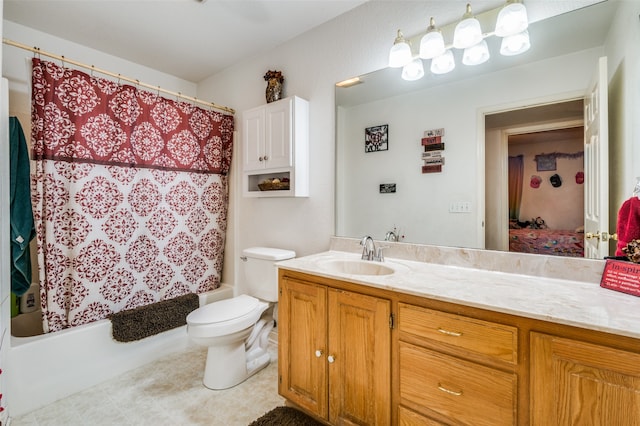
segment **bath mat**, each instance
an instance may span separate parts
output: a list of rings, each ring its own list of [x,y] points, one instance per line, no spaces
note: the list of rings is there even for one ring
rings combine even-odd
[[[193,293],[185,295],[132,309],[118,312],[111,315],[110,317],[112,324],[112,333],[114,340],[121,342],[129,342],[142,339],[186,324],[186,318],[189,313],[199,307],[199,296]]]
[[[275,408],[252,422],[249,426],[322,426],[324,425],[311,417],[291,407],[281,406]]]

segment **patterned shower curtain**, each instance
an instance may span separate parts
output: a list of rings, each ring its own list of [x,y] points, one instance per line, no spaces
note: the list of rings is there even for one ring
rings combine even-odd
[[[188,103],[170,100],[152,93],[34,58],[32,78],[32,136],[34,167],[32,173],[32,197],[37,234],[39,271],[44,331],[51,332],[103,319],[116,312],[141,306],[189,293],[199,293],[216,288],[220,284],[228,205],[228,173],[231,161],[234,124],[233,116],[200,108]]]

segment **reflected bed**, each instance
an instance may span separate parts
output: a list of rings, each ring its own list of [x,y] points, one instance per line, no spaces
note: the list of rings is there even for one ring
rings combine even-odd
[[[584,246],[583,248],[584,235],[582,232],[578,232],[566,230],[534,229],[525,228],[523,229],[509,229],[509,251],[514,252],[541,254],[572,257],[584,257]]]

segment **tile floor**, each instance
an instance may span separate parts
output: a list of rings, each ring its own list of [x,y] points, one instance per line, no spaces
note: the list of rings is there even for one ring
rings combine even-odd
[[[261,415],[284,402],[277,392],[277,333],[271,332],[269,351],[273,359],[267,367],[238,386],[222,391],[209,390],[202,385],[202,378],[206,356],[206,348],[193,345],[185,352],[171,355],[129,372],[84,391],[22,416],[12,419],[10,426],[94,426],[129,425],[133,426],[196,425],[246,426]]]

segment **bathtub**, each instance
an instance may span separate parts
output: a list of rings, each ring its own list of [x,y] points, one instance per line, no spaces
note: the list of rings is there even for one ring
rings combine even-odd
[[[19,337],[11,336],[3,379],[6,375],[4,403],[8,406],[11,417],[17,417],[112,378],[162,357],[186,349],[189,344],[185,325],[135,342],[121,343],[112,339],[111,320],[103,320],[49,334],[29,337]],[[200,305],[227,298],[233,297],[233,287],[224,283],[220,288],[200,295]]]

